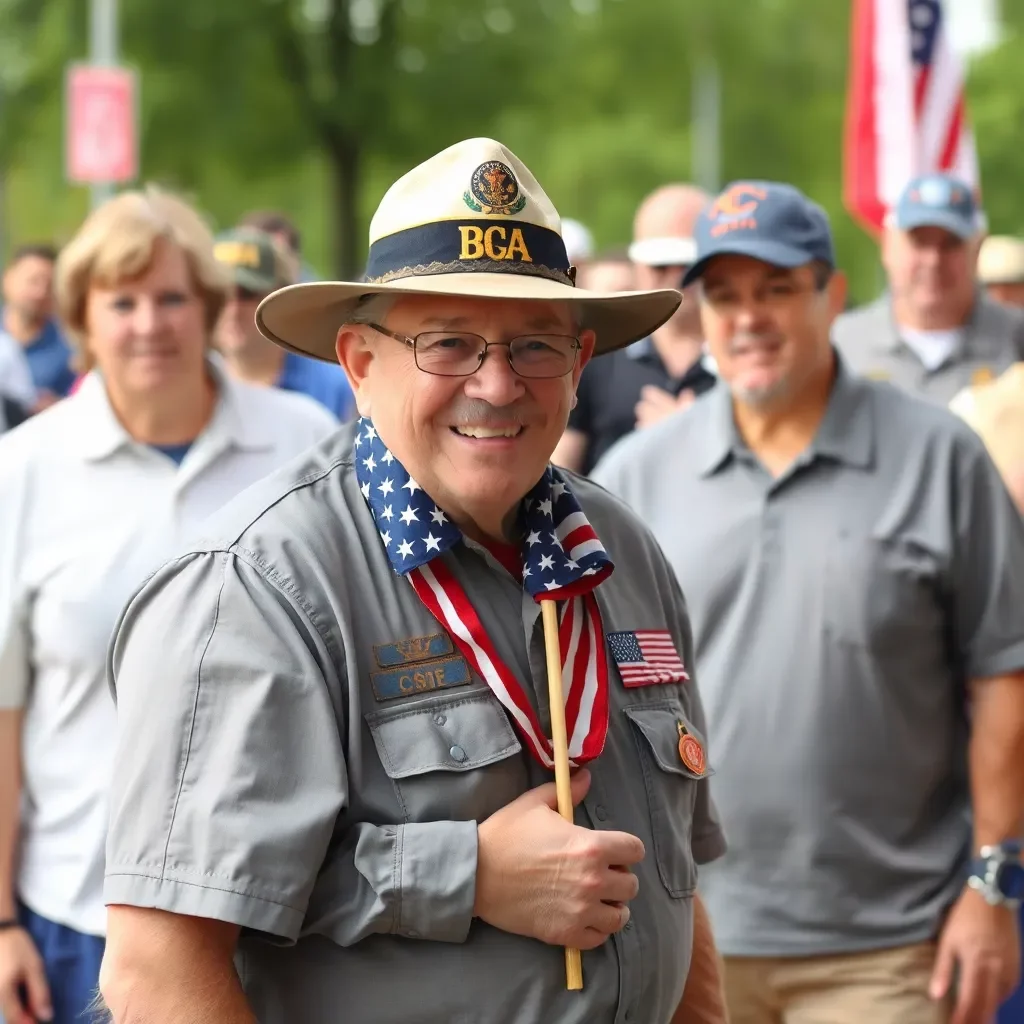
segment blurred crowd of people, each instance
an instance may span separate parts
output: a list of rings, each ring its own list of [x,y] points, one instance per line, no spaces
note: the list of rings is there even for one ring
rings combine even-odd
[[[1007,579],[1019,517],[952,423],[935,426],[934,408],[950,408],[980,435],[1015,502],[1024,512],[1024,240],[987,236],[971,190],[949,176],[932,175],[909,184],[880,243],[888,289],[868,306],[849,310],[824,225],[809,200],[762,182],[743,183],[715,198],[685,183],[666,184],[639,204],[629,245],[599,253],[585,225],[563,220],[563,236],[578,286],[600,293],[680,287],[684,299],[673,317],[649,336],[586,366],[554,463],[602,482],[640,512],[673,562],[693,617],[697,659],[730,854],[708,869],[708,894],[737,1024],[826,1020],[793,1010],[817,991],[844,987],[851,1006],[873,970],[893,979],[926,973],[940,1002],[950,985],[935,944],[963,882],[970,851],[965,691],[973,680],[1016,670],[1024,654],[1023,579]],[[4,271],[0,334],[0,561],[0,919],[21,923],[0,932],[0,1012],[10,1024],[39,1020],[73,1021],[94,995],[104,939],[103,871],[115,714],[107,689],[107,642],[125,601],[212,511],[356,414],[354,396],[342,368],[272,345],[257,328],[257,307],[273,291],[316,276],[302,258],[300,232],[282,213],[256,212],[217,236],[183,200],[153,189],[124,193],[93,212],[61,252],[37,243],[14,250]],[[815,393],[837,353],[848,403],[815,439],[804,437],[804,405],[768,430],[756,456],[712,418],[738,384],[721,385],[726,360],[756,377],[759,352],[794,349],[794,387]],[[801,270],[772,275],[740,263],[707,277],[698,260],[700,223],[714,207],[743,218],[746,206],[766,223],[760,260]],[[853,380],[889,381],[914,403],[858,397]],[[799,318],[792,301],[803,292],[826,295],[826,312]],[[815,636],[838,634],[846,660],[827,663]],[[759,690],[769,664],[785,665],[786,686]],[[762,468],[795,460],[807,477],[773,477]],[[929,864],[935,887],[921,892],[912,862]],[[1006,1022],[1024,1020],[1020,994],[1002,1010]],[[901,1021],[940,1020],[907,1008]],[[860,401],[880,410],[861,421]],[[813,447],[805,463],[793,439]],[[842,693],[822,696],[823,677]],[[937,618],[935,593],[950,617]]]

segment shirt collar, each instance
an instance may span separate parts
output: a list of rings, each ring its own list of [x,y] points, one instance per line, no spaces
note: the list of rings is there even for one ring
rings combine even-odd
[[[808,453],[809,457],[824,456],[854,467],[865,468],[871,464],[874,451],[874,427],[869,407],[870,395],[867,386],[850,372],[836,352],[836,374],[826,411]],[[730,391],[725,385],[719,385],[706,396],[705,445],[706,455],[700,473],[707,478],[725,465],[730,456],[748,450],[736,427]]]
[[[195,442],[195,447],[216,451],[232,448],[249,451],[269,450],[274,444],[273,425],[265,421],[250,405],[246,386],[234,382],[225,370],[218,355],[212,352],[207,358],[207,369],[215,383],[217,398],[211,419]],[[71,400],[87,412],[77,432],[79,449],[83,457],[91,461],[97,461],[110,456],[122,448],[137,444],[118,419],[112,407],[102,376],[94,369],[85,377]]]
[[[626,347],[625,352],[626,356],[635,361],[642,361],[656,354],[651,337],[647,336],[633,343]]]
[[[901,335],[900,327],[895,320],[891,293],[886,292],[873,303],[871,308],[875,314],[885,325],[885,330],[879,339],[882,348],[894,353],[906,344]],[[984,316],[989,300],[983,291],[979,289],[975,294],[975,300],[968,316],[960,328],[963,332],[955,358],[961,357],[966,349],[969,337],[978,330],[979,322]]]

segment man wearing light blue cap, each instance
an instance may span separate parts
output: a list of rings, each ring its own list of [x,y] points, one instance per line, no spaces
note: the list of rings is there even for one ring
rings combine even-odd
[[[1024,894],[1019,835],[1024,806],[1024,526],[978,436],[943,409],[851,372],[829,338],[846,296],[825,213],[792,186],[760,181],[735,182],[707,208],[696,226],[697,256],[683,283],[698,285],[704,334],[721,382],[686,411],[620,442],[597,467],[592,478],[625,500],[651,528],[675,571],[689,607],[716,772],[709,787],[730,843],[724,857],[702,869],[699,882],[724,962],[730,1019],[737,1024],[987,1024],[1018,978],[1020,955],[1012,906]]]
[[[966,386],[993,378],[1024,355],[1024,314],[1001,305],[986,296],[976,282],[976,262],[986,223],[970,186],[949,174],[928,174],[909,182],[891,213],[882,243],[882,258],[889,284],[889,292],[870,304],[839,318],[834,328],[834,341],[853,370],[876,379],[884,379],[945,405]]]

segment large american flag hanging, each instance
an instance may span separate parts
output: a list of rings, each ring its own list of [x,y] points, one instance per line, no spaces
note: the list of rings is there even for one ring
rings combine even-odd
[[[464,539],[461,531],[420,487],[388,449],[370,420],[364,418],[356,425],[355,464],[361,492],[370,509],[394,571],[407,577],[426,607],[447,630],[455,644],[507,710],[532,753],[544,767],[553,767],[553,748],[521,683],[500,657],[470,601],[442,555]],[[549,466],[541,480],[524,500],[519,523],[522,535],[523,585],[535,600],[561,600],[560,644],[569,756],[572,764],[583,764],[602,753],[608,726],[608,669],[603,627],[593,589],[611,573],[613,564],[559,471]]]
[[[976,150],[965,112],[963,66],[950,46],[941,0],[853,0],[850,70],[844,153],[844,199],[848,210],[870,230],[881,230],[888,212],[909,180],[918,175],[948,170],[976,189],[979,184]]]

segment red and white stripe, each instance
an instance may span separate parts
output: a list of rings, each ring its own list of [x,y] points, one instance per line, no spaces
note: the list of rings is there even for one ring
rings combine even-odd
[[[844,151],[844,199],[848,210],[868,228],[877,231],[884,227],[886,216],[910,178],[935,171],[951,171],[976,190],[980,178],[974,140],[967,121],[964,96],[964,74],[961,61],[949,45],[944,14],[930,66],[916,68],[912,58],[911,28],[907,0],[853,0],[850,71]]]
[[[583,512],[580,511],[567,516],[559,523],[554,531],[569,558],[573,560],[577,560],[596,551],[604,551],[604,548]]]
[[[507,710],[534,757],[546,768],[553,768],[553,749],[521,684],[499,655],[462,587],[440,558],[408,572],[408,578],[423,603],[445,627],[461,652]],[[564,601],[560,625],[560,643],[569,759],[573,766],[585,763],[601,753],[606,739],[608,722],[607,668],[603,627],[596,599],[589,593]]]
[[[624,685],[627,687],[688,681],[689,677],[675,647],[670,633],[666,630],[636,631],[635,636],[644,660],[640,662],[618,662],[618,669]]]

